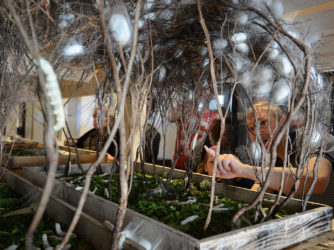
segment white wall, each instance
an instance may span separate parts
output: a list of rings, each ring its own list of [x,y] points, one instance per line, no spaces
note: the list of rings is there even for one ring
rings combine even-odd
[[[79,137],[81,136],[92,128],[93,128],[93,119],[92,115],[94,110],[95,104],[95,96],[85,96],[83,97],[75,98],[71,98],[65,107],[65,116],[66,118],[73,137]],[[43,117],[40,108],[39,102],[35,101],[27,104],[26,123],[26,138],[38,141],[40,143],[44,143],[43,126]],[[168,123],[166,139],[165,159],[172,159],[173,157],[176,137],[177,128],[175,123]],[[155,126],[160,133],[161,137],[159,150],[158,159],[162,159],[163,155],[163,146],[164,140],[162,132],[161,126]],[[64,141],[67,140],[62,132],[57,135],[57,138],[59,145],[64,145]],[[64,98],[63,102],[65,103],[68,100]]]
[[[172,160],[173,158],[175,146],[176,136],[177,131],[177,127],[175,123],[168,123],[168,126],[166,136],[165,156],[165,159],[169,159]],[[162,159],[163,157],[163,148],[164,140],[161,128],[162,127],[158,128],[157,128],[160,133],[161,136],[159,150],[158,159]]]

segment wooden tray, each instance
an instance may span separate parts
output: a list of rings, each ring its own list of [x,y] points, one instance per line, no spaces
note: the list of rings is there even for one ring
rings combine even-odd
[[[300,212],[301,200],[292,199],[285,209],[297,213],[282,218],[251,226],[210,237],[199,240],[191,236],[166,225],[129,209],[127,209],[126,215],[124,221],[124,228],[134,223],[141,225],[142,229],[147,231],[147,242],[151,239],[159,239],[158,246],[156,242],[151,242],[152,246],[157,249],[281,249],[295,244],[315,236],[331,230],[332,226],[332,208],[324,205],[310,202],[308,206],[308,210],[304,212]],[[84,208],[84,212],[99,220],[103,220],[107,219],[115,223],[118,205],[95,195],[89,194]],[[246,189],[226,186],[220,183],[216,183],[216,192],[224,195],[230,198],[248,203],[254,199],[256,193]],[[76,206],[82,193],[67,185],[63,181],[56,180],[53,196],[54,195],[75,206]],[[28,169],[23,169],[22,175],[33,183],[39,186],[43,186],[47,177],[40,168],[30,168]],[[146,172],[167,171],[160,167],[156,167],[146,164]],[[194,174],[194,181],[198,181],[211,178],[208,176]],[[266,194],[266,199],[274,200],[276,195]],[[184,175],[184,171],[179,170],[174,173],[177,175]]]
[[[46,160],[44,155],[34,156],[12,156],[5,153],[2,161],[5,166],[15,169],[23,167],[34,166],[46,166]],[[77,147],[78,154],[79,152],[79,157],[80,163],[93,163],[96,159],[96,152],[94,151],[78,148]],[[59,158],[58,163],[60,165],[68,163],[69,155],[59,154]],[[77,162],[75,151],[75,147],[70,147],[71,154],[70,158],[71,164],[76,164]],[[68,147],[64,146],[59,146],[60,150],[69,152]],[[107,162],[107,157],[101,162]]]
[[[104,220],[100,221],[83,212],[82,213],[74,232],[88,240],[93,245],[95,249],[109,250],[111,248],[112,230],[104,225]],[[38,203],[42,195],[43,189],[34,185],[25,179],[6,169],[4,169],[4,173],[0,181],[4,182],[12,189],[19,194],[28,196],[33,202]],[[53,219],[67,226],[69,226],[75,213],[76,207],[53,195],[51,195],[47,206],[46,211]],[[141,249],[137,242],[135,242],[130,239],[125,239],[123,245],[124,249]]]

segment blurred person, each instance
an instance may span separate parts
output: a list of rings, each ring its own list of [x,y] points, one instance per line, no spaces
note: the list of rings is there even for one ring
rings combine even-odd
[[[102,127],[98,125],[98,109],[96,106],[93,113],[93,121],[94,127],[79,138],[76,144],[77,148],[81,148],[100,152],[108,137],[108,124],[111,130],[114,120],[114,116],[110,110],[108,114],[108,106],[105,106],[103,112],[102,110],[103,116],[101,122]],[[119,138],[119,131],[117,131],[114,138],[107,151],[107,160],[110,162],[114,161],[114,156],[118,155],[118,147],[120,139]],[[107,123],[109,119],[109,124]],[[101,130],[98,128],[101,127]]]
[[[147,123],[146,125],[145,138],[145,146],[144,150],[145,162],[150,163],[157,163],[161,136],[157,129],[153,126],[154,121],[150,121],[151,124]],[[153,116],[153,114],[155,110],[156,103],[156,99],[154,98],[151,100],[149,97],[147,100],[146,106],[147,105],[146,115],[148,122]]]
[[[179,105],[168,112],[168,118],[169,122],[176,123],[177,127],[177,135],[173,159],[176,160],[176,167],[184,170],[189,163],[191,151],[194,147],[194,143],[199,139],[208,133],[213,123],[213,121],[216,115],[216,112],[211,110],[206,109],[200,118],[197,111],[193,110],[193,106],[192,101],[183,105]]]
[[[251,108],[247,110],[246,115],[249,136],[252,142],[256,141],[256,119],[258,122],[260,138],[265,147],[265,150],[269,150],[273,139],[278,133],[286,120],[286,117],[279,106],[271,104],[265,101],[260,101],[254,104],[257,120]],[[258,183],[258,177],[255,173],[261,173],[261,166],[255,166],[245,163],[240,160],[233,154],[220,154],[218,158],[217,173],[217,177],[228,179],[238,177],[248,178]],[[313,191],[314,194],[319,194],[325,191],[329,182],[332,165],[334,158],[334,143],[333,136],[328,135],[324,156],[320,159],[320,163],[317,181]],[[287,152],[286,147],[287,139],[284,135],[278,145],[276,150],[277,156],[276,167],[274,167],[272,176],[269,183],[269,189],[265,191],[279,191],[281,182],[282,169],[281,165]],[[301,177],[297,194],[303,193],[303,184],[306,178],[306,192],[311,185],[313,178],[313,170],[317,157],[312,155],[307,162]],[[288,194],[294,186],[295,182],[296,166],[293,166],[285,168],[285,176],[283,189],[283,193]],[[211,149],[205,146],[207,152],[214,156],[215,152]],[[256,190],[259,188],[259,184],[254,184],[252,189]],[[290,165],[294,163],[292,157],[289,152]],[[290,148],[297,145],[289,143]],[[271,155],[267,155],[268,160]],[[268,172],[268,167],[265,168]],[[263,152],[267,154],[270,152]]]

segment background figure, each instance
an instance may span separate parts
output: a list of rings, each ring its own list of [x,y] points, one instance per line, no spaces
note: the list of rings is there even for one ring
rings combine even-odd
[[[210,155],[205,151],[204,146],[208,147],[215,150],[217,146],[219,139],[221,127],[221,119],[215,119],[212,127],[208,135],[200,140],[198,142],[195,149],[194,162],[198,173],[207,174],[212,176],[213,172],[214,164],[214,156]],[[225,127],[224,132],[221,139],[221,144],[220,148],[219,153],[232,153],[232,147],[233,134],[234,134],[230,116],[228,115],[225,120]],[[232,180],[229,184],[241,187],[248,188],[252,188],[254,181],[245,178],[241,178],[237,177]],[[250,163],[250,160],[248,156],[246,151],[246,147],[242,145],[235,148],[234,153],[238,158],[244,162]]]
[[[96,107],[93,114],[94,124],[94,128],[90,130],[80,137],[75,145],[79,148],[82,148],[100,152],[104,144],[108,137],[108,125],[112,127],[114,120],[114,118],[111,112],[108,113],[108,106],[106,106],[102,112],[101,121],[99,124],[98,117],[98,108]],[[113,161],[117,153],[118,156],[119,135],[119,131],[117,130],[113,141],[110,145],[107,151],[108,155],[108,161]],[[103,127],[100,130],[99,127]],[[109,125],[108,123],[109,120]]]
[[[267,159],[270,159],[270,152],[271,144],[286,120],[286,117],[279,106],[271,104],[265,101],[261,101],[254,104],[256,115],[256,120],[252,109],[247,109],[246,116],[249,136],[252,142],[256,142],[256,127],[259,127],[258,131],[262,142],[266,151],[264,153]],[[261,166],[258,165],[254,166],[241,161],[235,156],[231,154],[221,154],[218,159],[217,176],[228,179],[238,177],[242,177],[250,179],[257,182],[259,178],[256,173],[261,173]],[[288,141],[285,134],[280,141],[277,147],[277,159],[276,164],[283,161],[287,153],[288,160],[288,166],[285,170],[285,179],[283,189],[283,193],[288,194],[291,190],[295,183],[296,166],[293,153],[298,151],[298,145],[292,142],[287,145]],[[325,148],[323,157],[320,160],[317,181],[313,191],[316,194],[323,193],[326,189],[330,178],[330,174],[334,157],[334,140],[333,136],[327,134],[323,136],[328,140]],[[313,170],[317,157],[316,155],[309,154],[308,160],[305,165],[301,174],[300,184],[296,194],[301,194],[309,189],[313,179]],[[269,183],[269,191],[279,191],[281,182],[282,170],[282,166],[280,165],[274,167],[273,174]],[[206,147],[206,150],[213,156],[215,152]],[[260,157],[261,154],[252,151],[254,158],[256,154]],[[259,187],[257,184],[253,187]],[[304,185],[306,179],[306,185]]]
[[[180,169],[185,169],[185,163],[189,162],[191,150],[195,147],[193,141],[196,143],[196,141],[206,135],[212,127],[213,121],[216,116],[216,112],[209,110],[205,110],[200,119],[197,112],[192,109],[193,106],[191,102],[186,104],[180,104],[175,108],[171,109],[168,113],[168,118],[169,122],[176,122],[177,126],[177,136],[175,144],[175,148],[173,160],[176,160],[177,156],[179,155],[176,163],[176,167]]]
[[[148,163],[152,163],[155,164],[157,163],[161,136],[157,129],[153,126],[154,121],[152,122],[151,120],[151,124],[147,124],[146,127],[145,135],[144,156],[144,161]],[[147,109],[146,114],[148,119],[146,120],[150,120],[153,116],[153,115],[155,108],[156,100],[153,98],[151,103],[149,97],[147,100],[146,106],[147,104]]]
[[[160,139],[161,138],[160,134],[156,128],[155,128],[151,125],[147,124],[146,128],[145,137],[145,162],[149,163],[153,163],[156,164],[158,159],[157,159],[159,151]]]

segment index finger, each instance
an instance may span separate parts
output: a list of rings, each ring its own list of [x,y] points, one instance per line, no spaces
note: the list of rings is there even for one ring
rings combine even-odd
[[[215,150],[208,148],[205,144],[204,148],[206,151],[206,152],[215,157]]]

